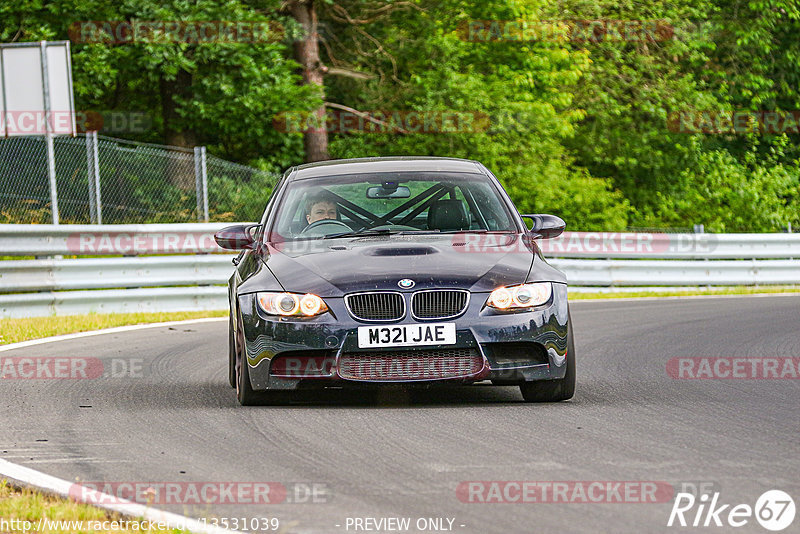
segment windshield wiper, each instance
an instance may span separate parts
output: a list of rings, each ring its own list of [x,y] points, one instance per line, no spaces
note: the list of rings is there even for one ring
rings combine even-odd
[[[380,229],[364,229],[355,231],[338,233],[325,235],[322,239],[328,239],[344,237],[380,236],[385,235],[401,235],[418,234],[439,233],[439,230],[401,230],[385,228]]]
[[[368,236],[383,235],[389,235],[396,234],[401,232],[397,230],[393,230],[386,228],[388,229],[384,229],[370,230],[370,229],[329,234],[325,235],[322,239],[329,239],[343,237]]]
[[[498,230],[476,229],[471,230],[459,230],[445,231],[441,233],[448,234],[454,234],[459,233],[470,234],[479,233],[481,234],[485,233],[506,234],[514,233],[513,231],[505,230]]]
[[[450,230],[442,232],[443,233],[447,234],[466,233],[488,233],[488,230],[484,229],[480,229],[470,230],[458,229],[460,230]]]

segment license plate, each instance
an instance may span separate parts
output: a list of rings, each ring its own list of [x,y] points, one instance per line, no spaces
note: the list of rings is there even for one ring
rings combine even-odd
[[[370,326],[358,327],[358,348],[414,346],[439,345],[451,345],[456,343],[456,332],[455,323],[434,323],[432,324],[421,324],[386,326]]]

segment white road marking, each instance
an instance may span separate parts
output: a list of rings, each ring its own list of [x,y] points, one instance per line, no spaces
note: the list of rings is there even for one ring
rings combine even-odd
[[[237,532],[206,524],[191,518],[152,508],[97,492],[92,492],[98,502],[89,502],[88,504],[135,518],[142,518],[155,522],[167,523],[171,528],[187,529],[193,532],[215,534]],[[13,481],[67,498],[75,499],[75,495],[69,493],[73,483],[22,466],[0,459],[0,474]],[[216,317],[176,321],[124,326],[37,339],[0,346],[0,351],[4,351],[53,342],[107,334],[139,330],[149,328],[176,326],[226,320],[226,317]],[[55,463],[59,460],[42,460],[48,463]]]
[[[796,297],[800,296],[800,292],[788,292],[786,293],[762,293],[726,295],[694,295],[672,296],[634,297],[606,298],[590,298],[592,299],[577,298],[569,300],[570,304],[589,302],[601,302],[605,303],[612,302],[627,302],[663,300],[681,300],[704,299],[733,298],[768,297]]]
[[[68,340],[86,337],[132,331],[150,328],[176,326],[200,323],[223,321],[227,320],[227,317],[214,317],[212,318],[191,319],[187,320],[144,324],[130,325],[104,329],[81,332],[36,339],[4,345],[0,345],[0,352],[48,343]]]
[[[136,503],[98,492],[91,491],[92,497],[99,502],[92,501],[88,504],[133,518],[142,518],[154,523],[163,523],[168,524],[170,528],[176,528],[204,534],[222,534],[234,532],[239,532],[213,526],[191,518],[168,512],[159,510]],[[74,490],[71,494],[70,489],[74,484],[47,474],[0,459],[0,474],[9,479],[34,488],[74,500],[81,500],[76,497]]]

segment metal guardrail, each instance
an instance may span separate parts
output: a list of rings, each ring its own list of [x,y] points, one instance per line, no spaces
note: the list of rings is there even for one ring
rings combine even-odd
[[[6,261],[0,263],[0,294],[40,291],[52,291],[121,288],[164,287],[187,285],[224,285],[232,273],[231,255],[223,255],[147,256],[149,257]],[[572,286],[649,286],[768,285],[800,283],[800,260],[722,260],[714,262],[646,260],[596,260],[552,259],[548,262],[566,273]]]
[[[177,223],[172,224],[88,225],[54,225],[0,224],[0,256],[102,255],[176,254],[220,251],[213,238],[215,232],[231,223]]]
[[[38,291],[179,286],[184,285],[217,285],[225,283],[232,273],[231,254],[221,255],[148,256],[142,257],[27,260],[0,262],[0,294]]]
[[[84,225],[32,225],[18,224],[0,225],[0,255],[13,256],[64,255],[109,255],[213,252],[219,251],[213,239],[214,232],[232,223],[188,223],[178,224]],[[800,258],[800,234],[688,234],[613,232],[564,232],[559,238],[539,241],[546,257],[580,258],[679,259],[779,259]],[[467,238],[466,250],[479,250],[483,247],[494,245],[490,237],[475,235]]]
[[[566,273],[570,284],[580,286],[693,286],[772,285],[795,284],[800,283],[800,260],[742,260],[696,261],[676,260],[672,261],[658,260],[599,260],[553,259],[548,262]]]
[[[600,232],[565,232],[555,239],[541,241],[540,246],[547,257],[580,258],[651,259],[777,259],[800,258],[800,234],[781,233],[773,234],[728,234],[684,233],[676,234],[654,233]]]
[[[40,258],[0,261],[0,318],[95,312],[160,311],[222,309],[227,307],[225,283],[232,273],[231,254],[216,247],[212,234],[226,224],[206,224],[93,225],[0,225],[0,256],[32,256]],[[800,280],[800,234],[653,234],[572,232],[541,244],[549,262],[566,273],[571,285],[609,288],[622,287],[799,284]],[[501,246],[490,233],[467,237],[463,252],[479,252]]]
[[[208,287],[177,287],[46,292],[0,295],[0,318],[38,317],[53,315],[70,315],[90,313],[164,312],[183,311],[222,310],[227,308],[227,289],[223,286],[212,286]]]

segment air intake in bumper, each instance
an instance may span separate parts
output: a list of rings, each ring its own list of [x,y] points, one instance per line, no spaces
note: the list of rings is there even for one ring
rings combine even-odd
[[[451,349],[386,351],[363,353],[345,353],[340,356],[337,373],[341,378],[349,380],[387,382],[436,380],[473,377],[484,369],[484,359],[475,348],[454,348]]]

